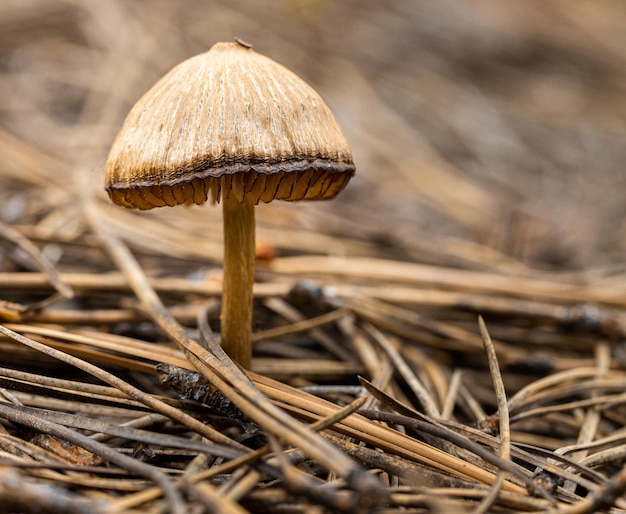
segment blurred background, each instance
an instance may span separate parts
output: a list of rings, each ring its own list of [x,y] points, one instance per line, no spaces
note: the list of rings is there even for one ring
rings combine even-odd
[[[240,37],[260,52],[287,66],[313,85],[332,107],[353,149],[358,174],[338,198],[330,203],[273,204],[257,208],[260,239],[281,255],[305,252],[374,255],[479,269],[488,268],[521,273],[528,269],[609,272],[622,271],[626,237],[626,3],[620,0],[437,0],[234,0],[224,1],[176,0],[95,1],[81,0],[1,0],[0,5],[0,221],[30,227],[29,236],[39,240],[53,232],[72,240],[85,229],[73,196],[88,184],[103,201],[103,169],[109,147],[131,105],[161,76],[180,61],[209,49],[216,42]],[[204,224],[194,237],[220,243],[220,209],[208,206],[137,214],[110,207],[109,215],[128,227],[137,216],[189,232]],[[131,231],[127,238],[140,246],[139,236]],[[209,257],[221,254],[203,249]]]

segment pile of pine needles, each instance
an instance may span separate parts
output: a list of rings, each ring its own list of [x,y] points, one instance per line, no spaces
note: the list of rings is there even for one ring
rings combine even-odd
[[[28,1],[2,5],[5,43],[11,41],[0,86],[9,93],[27,87],[19,103],[3,105],[0,152],[0,499],[2,512],[116,513],[121,512],[497,512],[625,512],[626,407],[626,286],[620,271],[542,271],[493,243],[493,219],[505,201],[494,202],[474,181],[457,178],[442,156],[424,142],[397,152],[402,141],[419,141],[418,129],[369,95],[367,70],[352,70],[351,87],[374,113],[368,122],[400,135],[387,143],[356,133],[356,148],[370,148],[361,184],[356,178],[355,192],[371,194],[362,206],[349,191],[331,206],[266,206],[259,209],[253,371],[242,371],[219,348],[222,237],[219,209],[207,207],[138,213],[113,207],[101,191],[102,162],[120,119],[145,84],[138,79],[159,53],[158,36],[147,28],[171,19],[171,4],[105,2],[97,3]],[[372,168],[384,162],[401,171],[382,188],[402,198],[425,164],[435,182],[420,184],[413,203],[426,196],[441,210],[429,220],[447,219],[447,229],[420,240],[427,231],[406,221],[414,211],[389,211],[398,223],[393,231],[370,211],[384,173]],[[29,81],[29,70],[18,71],[21,62],[56,64],[38,72],[77,93],[81,106],[46,104],[54,95]],[[242,29],[254,23],[232,7],[220,6],[208,11]],[[313,42],[319,30],[312,13],[302,11],[300,22]],[[18,29],[21,25],[47,47],[34,50]],[[166,60],[180,57],[169,45]],[[178,31],[179,49],[189,43]],[[411,159],[417,147],[423,162]]]

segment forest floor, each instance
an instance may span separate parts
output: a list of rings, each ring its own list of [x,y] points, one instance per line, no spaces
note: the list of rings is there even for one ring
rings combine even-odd
[[[437,1],[165,1],[4,0],[0,5],[0,512],[171,512],[616,512],[626,511],[626,455],[626,201],[626,8],[620,0]],[[330,105],[352,146],[358,173],[333,202],[276,202],[258,207],[253,370],[246,374],[216,349],[223,249],[220,208],[208,205],[137,212],[113,206],[102,189],[107,152],[129,108],[155,81],[178,62],[237,36],[309,81]]]

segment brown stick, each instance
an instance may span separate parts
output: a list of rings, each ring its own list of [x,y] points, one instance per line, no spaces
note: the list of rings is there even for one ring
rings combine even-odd
[[[252,350],[251,336],[253,293],[255,257],[255,232],[254,205],[245,201],[241,202],[231,194],[229,198],[223,198],[224,248],[224,267],[221,324],[222,347],[228,355],[246,369],[250,369]]]

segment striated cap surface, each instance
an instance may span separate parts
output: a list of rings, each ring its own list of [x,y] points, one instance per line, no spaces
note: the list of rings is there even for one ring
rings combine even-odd
[[[111,148],[106,166],[105,188],[114,202],[125,207],[144,209],[168,205],[203,203],[208,199],[219,202],[221,195],[234,195],[239,199],[255,203],[275,200],[328,199],[337,195],[355,173],[352,155],[344,136],[329,108],[312,88],[288,69],[241,43],[216,43],[208,52],[188,59],[175,67],[154,85],[130,111]]]

